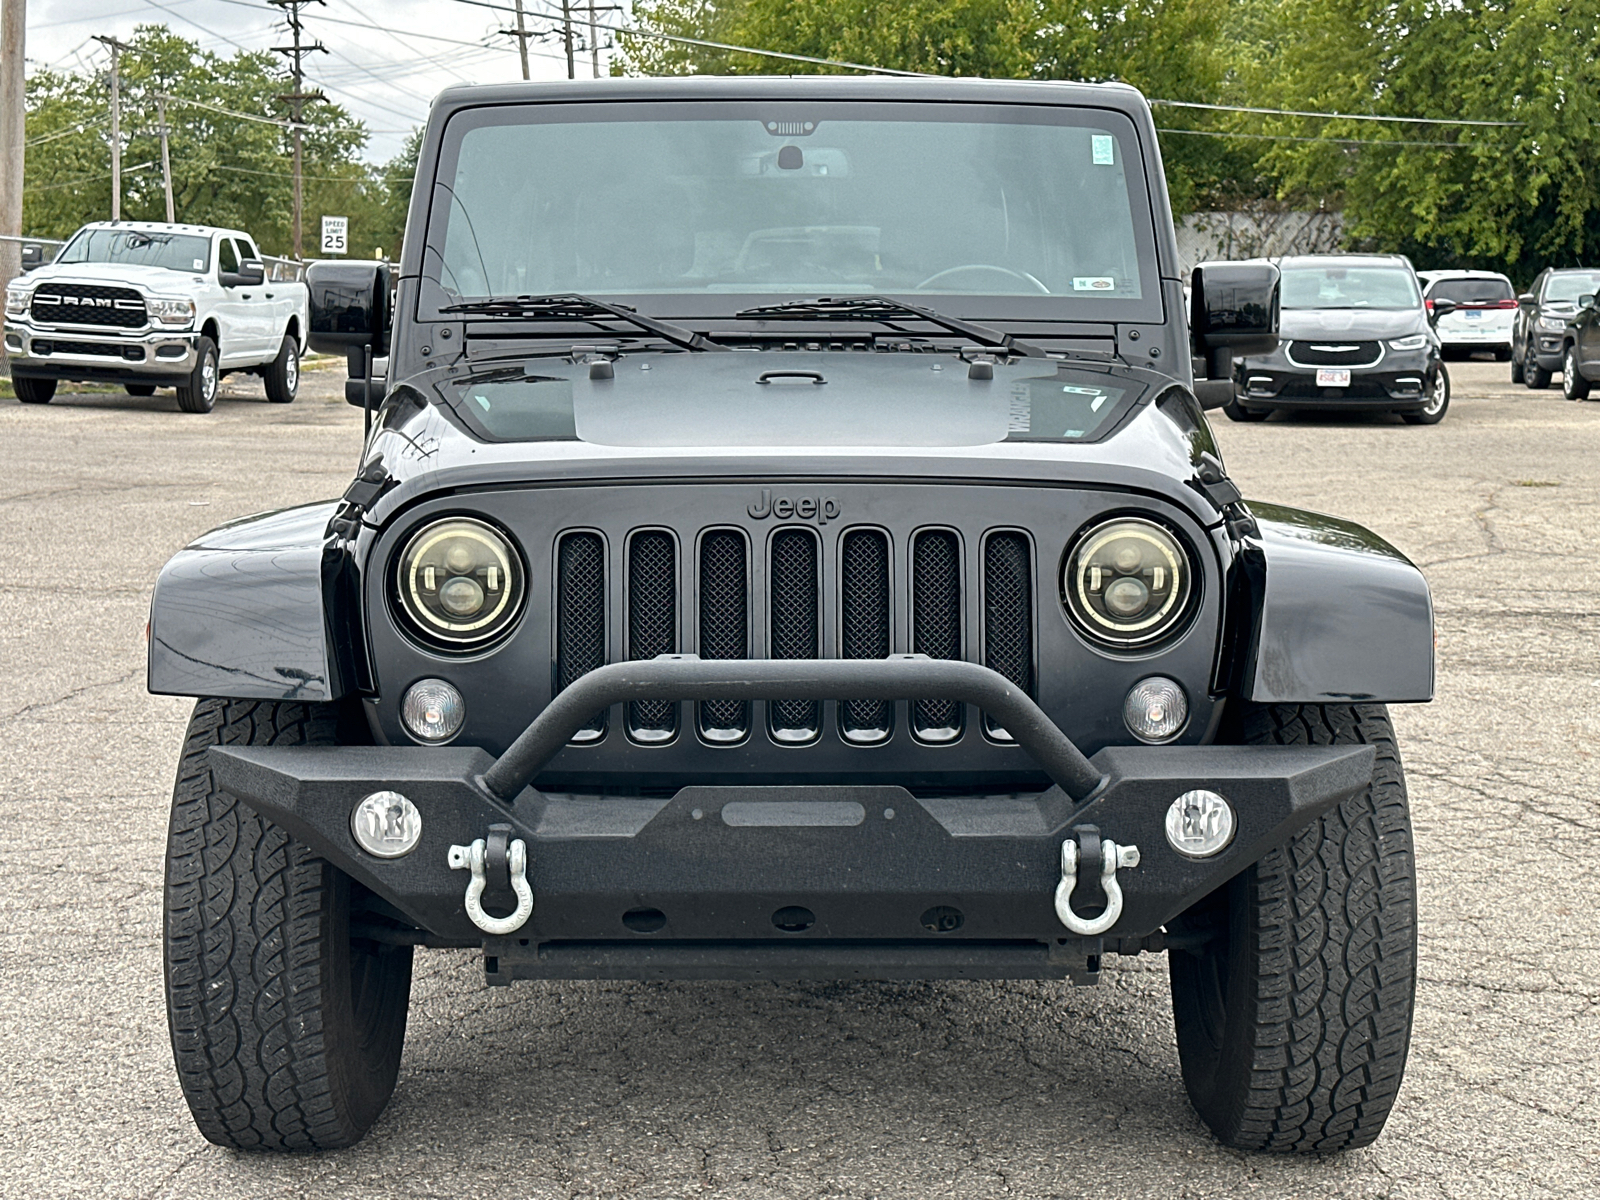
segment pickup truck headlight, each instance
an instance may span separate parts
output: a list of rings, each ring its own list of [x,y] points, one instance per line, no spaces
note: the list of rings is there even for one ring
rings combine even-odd
[[[400,608],[409,626],[426,640],[449,648],[464,649],[483,645],[507,630],[519,615],[524,595],[524,574],[520,556],[505,536],[484,521],[459,516],[431,523],[412,535],[397,560],[395,582]]]
[[[1078,537],[1065,562],[1062,581],[1063,597],[1075,624],[1092,639],[1121,647],[1146,645],[1173,631],[1187,614],[1193,589],[1193,569],[1188,555],[1174,535],[1154,521],[1127,516],[1092,526]]]
[[[1399,351],[1412,351],[1424,348],[1428,342],[1426,334],[1415,334],[1390,340],[1388,344],[1391,349]]]
[[[1567,324],[1567,319],[1562,316],[1542,316],[1538,318],[1537,325],[1540,330],[1548,332],[1561,332]]]
[[[31,289],[7,287],[5,312],[9,316],[21,316],[27,313],[31,295]]]
[[[192,324],[196,313],[196,307],[193,300],[185,298],[166,298],[156,297],[146,299],[147,312],[150,318],[164,325],[181,326]]]

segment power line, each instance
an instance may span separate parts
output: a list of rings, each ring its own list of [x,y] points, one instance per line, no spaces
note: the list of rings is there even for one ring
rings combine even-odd
[[[1434,147],[1458,149],[1469,148],[1486,143],[1342,138],[1327,135],[1317,136],[1306,136],[1241,133],[1157,127],[1157,133],[1193,136],[1300,142],[1325,142],[1350,145],[1382,145],[1416,147]]]
[[[240,112],[200,101],[163,93],[157,97],[171,103],[201,109],[217,114],[288,129],[310,129],[314,126],[304,123],[297,124],[292,121]]]
[[[319,40],[303,45],[303,24],[300,10],[308,3],[324,4],[325,0],[267,0],[283,11],[292,39],[292,45],[271,48],[289,59],[294,88],[292,93],[280,95],[278,99],[289,104],[294,124],[291,128],[292,140],[293,195],[292,200],[292,241],[294,258],[303,258],[302,236],[303,194],[302,182],[303,144],[302,105],[308,101],[322,101],[327,98],[320,91],[306,92],[304,84],[303,56],[309,53],[318,52],[327,53],[327,49]]]
[[[1153,106],[1173,107],[1226,112],[1379,122],[1491,127],[1522,127],[1526,122],[1435,118],[1292,110],[1247,106],[1234,106],[1149,98],[1148,103]]]

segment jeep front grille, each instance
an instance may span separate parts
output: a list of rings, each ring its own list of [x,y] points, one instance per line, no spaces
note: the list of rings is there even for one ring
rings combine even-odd
[[[591,532],[572,532],[562,536],[557,547],[556,600],[555,690],[559,692],[584,674],[606,663],[606,579],[604,542],[598,534]],[[578,740],[594,740],[603,734],[605,714],[600,713],[580,735]]]
[[[953,660],[962,658],[961,632],[963,621],[960,543],[954,531],[929,529],[916,535],[912,549],[912,651],[932,658]],[[913,706],[912,724],[919,738],[930,741],[951,741],[960,736],[963,705],[945,700],[917,700]]]
[[[741,531],[717,528],[706,533],[700,541],[698,633],[698,655],[708,659],[744,659],[750,657],[749,636],[749,579],[747,541]],[[748,703],[741,701],[707,701],[699,704],[701,733],[710,741],[727,742],[741,740],[749,730]]]
[[[639,660],[677,651],[677,568],[675,539],[663,530],[648,530],[635,533],[629,542],[627,603],[628,659]],[[669,701],[653,700],[630,703],[628,723],[630,735],[641,741],[668,740],[676,731],[677,704]]]
[[[783,526],[761,545],[734,528],[636,530],[626,538],[622,559],[625,579],[614,586],[607,578],[605,541],[594,531],[567,531],[557,536],[554,627],[556,690],[607,661],[607,595],[616,595],[626,659],[639,660],[687,649],[706,659],[883,658],[896,650],[896,612],[910,617],[899,646],[931,657],[980,661],[1035,695],[1035,587],[1032,543],[1020,530],[991,531],[978,546],[981,605],[971,655],[962,635],[969,620],[963,539],[951,528],[922,529],[896,554],[896,539],[880,528],[850,528],[841,535],[807,526]],[[809,744],[823,735],[830,708],[837,707],[837,737],[866,746],[890,738],[895,705],[882,701],[841,698],[835,706],[815,701],[776,698],[764,705],[766,733],[777,745]],[[752,704],[741,701],[703,701],[693,706],[699,736],[712,744],[741,742],[753,733]],[[911,702],[908,710],[913,735],[922,742],[943,743],[960,738],[965,720],[964,705],[931,697]],[[680,704],[670,701],[635,701],[625,707],[627,734],[635,743],[663,743],[678,736]],[[596,740],[606,732],[601,713],[580,740]],[[1006,741],[1005,730],[986,725],[989,737]],[[904,563],[905,577],[896,585],[896,561]],[[680,570],[679,546],[693,565]]]
[[[67,283],[41,283],[34,291],[30,311],[34,321],[54,325],[95,326],[142,330],[149,322],[142,294],[132,288]]]

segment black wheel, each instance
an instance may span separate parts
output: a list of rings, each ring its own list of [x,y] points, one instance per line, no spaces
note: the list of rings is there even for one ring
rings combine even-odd
[[[1524,383],[1531,390],[1542,390],[1548,388],[1552,379],[1552,373],[1538,365],[1535,360],[1525,360],[1523,369]]]
[[[1237,422],[1255,422],[1264,421],[1270,414],[1269,410],[1246,408],[1235,400],[1222,406],[1222,410],[1230,420]]]
[[[1421,425],[1436,424],[1443,419],[1448,409],[1450,397],[1450,382],[1447,370],[1441,365],[1431,382],[1428,402],[1421,411],[1401,414],[1404,421],[1410,424]]]
[[[12,376],[12,384],[17,398],[21,403],[32,404],[48,404],[57,390],[57,381],[53,379],[30,378]]]
[[[395,1086],[404,1038],[412,967],[412,949],[350,938],[352,900],[362,892],[348,877],[216,788],[204,757],[210,745],[324,745],[337,741],[338,719],[333,706],[210,699],[199,702],[190,721],[174,793],[166,867],[164,951],[169,1026],[180,1083],[196,1124],[209,1141],[232,1149],[321,1150],[349,1146],[361,1138],[381,1113]]]
[[[197,343],[197,360],[196,365],[187,383],[175,388],[179,406],[182,411],[193,413],[206,413],[213,410],[220,378],[217,345],[208,337],[202,336]]]
[[[1416,978],[1416,903],[1411,829],[1403,771],[1387,712],[1382,705],[1246,706],[1232,718],[1229,741],[1246,744],[1313,745],[1371,744],[1378,750],[1372,783],[1183,915],[1174,932],[1211,935],[1199,949],[1168,954],[1180,1065],[1192,1104],[1221,1141],[1235,1148],[1311,1154],[1366,1146],[1379,1136],[1399,1091],[1409,1048]]]
[[[291,403],[296,397],[300,374],[299,347],[294,338],[286,336],[275,360],[265,367],[264,372],[266,394],[269,401],[278,404]]]
[[[1588,398],[1590,391],[1590,382],[1584,378],[1579,370],[1575,346],[1569,344],[1564,352],[1562,378],[1562,389],[1564,397],[1569,400],[1580,401]]]
[[[1512,384],[1525,384],[1525,376],[1523,360],[1517,357],[1514,348],[1510,353],[1510,375]]]
[[[155,385],[149,384],[130,383],[125,385],[125,390],[129,395],[137,397],[149,397],[154,395],[157,389]]]

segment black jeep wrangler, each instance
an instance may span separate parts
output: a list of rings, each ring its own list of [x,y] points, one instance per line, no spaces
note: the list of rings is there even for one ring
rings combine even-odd
[[[172,1042],[183,1089],[203,1135],[224,1146],[275,1149],[348,1146],[374,1123],[397,1081],[415,946],[481,948],[490,985],[521,979],[1095,979],[1109,956],[1167,952],[1184,1083],[1199,1113],[1229,1146],[1314,1152],[1369,1144],[1393,1106],[1407,1054],[1416,967],[1413,859],[1405,786],[1385,703],[1428,701],[1433,684],[1431,597],[1418,569],[1375,534],[1334,518],[1239,499],[1202,410],[1231,399],[1232,356],[1267,352],[1276,342],[1277,269],[1268,263],[1202,265],[1187,314],[1151,111],[1125,86],[838,78],[749,78],[465,88],[441,95],[427,126],[398,277],[373,263],[313,269],[313,344],[349,352],[370,424],[357,477],[341,499],[234,522],[188,546],[163,569],[151,605],[149,689],[199,698],[177,773],[167,865],[165,955]]]

